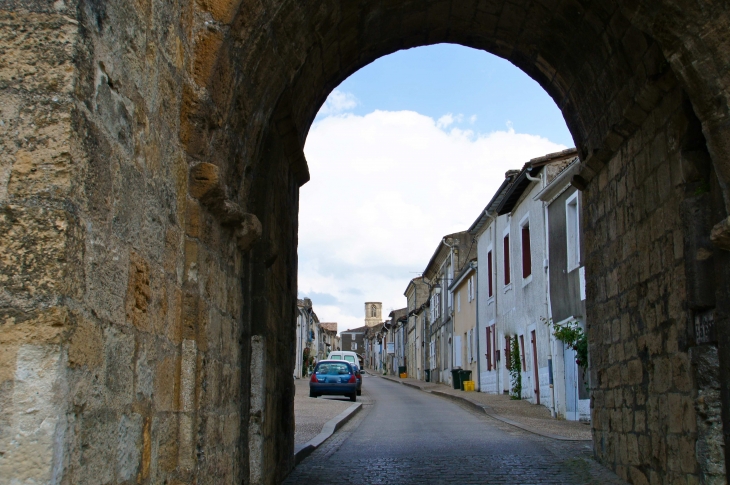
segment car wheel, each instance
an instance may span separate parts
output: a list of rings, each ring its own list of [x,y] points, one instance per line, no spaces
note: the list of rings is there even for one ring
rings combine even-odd
[[[317,398],[318,396],[317,394],[311,391],[310,390],[309,397],[312,398]]]
[[[359,396],[361,396],[362,391],[361,390],[357,390],[357,391],[356,395]]]
[[[356,402],[357,393],[354,393],[350,395],[350,401],[355,402]]]

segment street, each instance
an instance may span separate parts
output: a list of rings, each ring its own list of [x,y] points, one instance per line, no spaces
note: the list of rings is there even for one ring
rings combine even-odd
[[[551,440],[513,427],[434,395],[368,375],[363,383],[363,394],[357,401],[364,403],[361,412],[297,467],[284,483],[291,484],[455,484],[624,484],[618,477],[592,460],[590,443]]]

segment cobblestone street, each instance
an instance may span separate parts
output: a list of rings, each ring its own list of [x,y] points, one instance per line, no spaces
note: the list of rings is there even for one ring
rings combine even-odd
[[[309,485],[349,483],[356,484],[478,484],[491,483],[530,484],[624,484],[620,479],[592,459],[590,445],[586,442],[557,441],[532,434],[496,420],[447,399],[368,375],[363,384],[363,396],[357,400],[363,403],[363,410],[295,469],[284,483],[290,484],[305,483]]]

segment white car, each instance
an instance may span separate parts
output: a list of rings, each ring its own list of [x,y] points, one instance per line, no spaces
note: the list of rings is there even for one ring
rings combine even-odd
[[[360,365],[358,356],[355,352],[349,351],[332,351],[327,358],[329,360],[343,360],[351,364],[357,368],[357,373],[358,377],[357,382],[357,396],[361,395],[362,380],[361,373]]]

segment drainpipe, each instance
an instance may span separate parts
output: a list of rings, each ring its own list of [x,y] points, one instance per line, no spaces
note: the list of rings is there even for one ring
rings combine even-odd
[[[549,221],[548,204],[543,201],[543,214],[545,233],[545,251],[544,270],[546,274],[546,301],[548,321],[552,321],[552,310],[550,296],[550,276],[549,263],[550,259],[549,244]],[[555,340],[551,331],[549,331],[549,336],[550,344],[548,349],[549,375],[550,387],[551,409],[551,417],[557,417],[554,385],[554,371],[553,348],[555,345]]]
[[[450,314],[452,326],[452,335],[450,344],[451,350],[451,361],[449,364],[449,368],[450,370],[454,368],[454,349],[453,349],[455,337],[453,329],[453,318],[451,314]],[[450,245],[446,242],[446,238],[442,238],[442,243],[450,249],[450,272],[454,272],[454,244]],[[450,283],[448,283],[450,275],[446,275],[445,280],[444,286],[447,291],[446,298],[446,307],[453,311],[453,307],[451,308],[448,307],[449,294],[448,287]]]
[[[496,271],[496,265],[497,231],[497,215],[490,215],[486,209],[483,213],[491,220],[490,224],[493,228],[493,234],[492,257],[493,258],[492,265],[492,272]],[[496,387],[497,395],[503,394],[500,389],[501,383],[501,371],[499,363],[495,362],[496,378]],[[498,313],[498,299],[495,292],[494,298],[495,312],[495,322],[497,321]],[[493,291],[496,291],[496,280],[493,279]]]
[[[544,201],[542,214],[543,218],[543,225],[545,233],[545,248],[544,253],[546,257],[544,261],[544,270],[546,273],[547,288],[546,295],[546,312],[549,319],[552,317],[549,293],[550,289],[549,282],[549,237],[547,224],[548,222],[547,205]],[[549,381],[551,405],[550,409],[552,418],[556,416],[553,370],[552,361],[552,351],[553,343],[552,332],[550,332],[548,352]],[[539,177],[532,177],[528,172],[524,173],[529,181],[540,182],[540,188],[544,187],[543,178],[544,172],[540,171]]]
[[[477,268],[478,266],[478,262],[473,262],[469,264],[475,271],[475,285],[474,292],[475,290],[476,308],[476,336],[475,336],[477,347],[476,351],[477,369],[477,386],[477,391],[481,392],[481,376],[480,368],[481,370],[480,347],[479,343],[480,341],[479,318],[479,309],[478,272]]]

